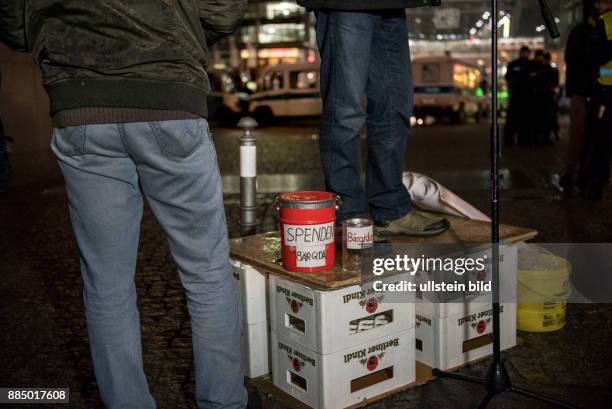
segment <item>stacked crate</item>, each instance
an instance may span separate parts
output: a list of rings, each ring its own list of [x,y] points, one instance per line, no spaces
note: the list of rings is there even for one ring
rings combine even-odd
[[[423,299],[417,295],[415,336],[416,360],[430,366],[445,370],[463,365],[469,362],[488,356],[492,353],[492,300],[490,292],[463,293],[460,299],[449,302],[433,302]],[[516,304],[517,246],[500,246],[500,253],[500,321],[500,334],[501,348],[506,349],[516,345]],[[489,263],[483,271],[471,273],[474,277],[466,277],[472,280],[476,279],[484,281],[491,281],[491,264]],[[433,278],[424,273],[418,273],[416,282],[424,282]],[[472,258],[482,257],[486,252],[478,252],[468,256]]]
[[[245,376],[253,378],[268,374],[270,370],[269,363],[269,325],[267,315],[267,275],[247,264],[233,259],[231,261],[237,291],[242,311],[243,323],[241,335],[241,346]]]
[[[391,300],[392,296],[369,284],[353,285],[331,290],[318,290],[277,275],[270,275],[269,282],[272,369],[274,385],[311,407],[328,409],[343,408],[408,384],[415,379],[414,310],[414,299]],[[410,275],[404,274],[381,278],[381,282],[390,283],[411,279]]]

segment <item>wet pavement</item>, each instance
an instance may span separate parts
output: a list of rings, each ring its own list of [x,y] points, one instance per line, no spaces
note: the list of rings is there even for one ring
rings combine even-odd
[[[68,221],[67,206],[60,175],[48,155],[37,159],[15,156],[16,184],[10,192],[0,196],[0,329],[0,387],[70,387],[72,408],[101,408],[90,361],[81,298],[78,256]],[[569,305],[566,329],[550,334],[519,333],[524,342],[505,354],[508,368],[517,385],[550,394],[582,408],[612,408],[612,305]],[[151,390],[160,408],[193,408],[193,373],[190,331],[184,297],[166,242],[156,221],[147,209],[144,217],[136,278],[140,304],[145,367]],[[612,242],[612,196],[609,192],[602,202],[596,203],[562,195],[555,186],[566,141],[565,137],[553,147],[507,148],[502,161],[502,222],[537,228],[541,242]],[[433,177],[488,214],[488,129],[485,125],[469,124],[455,127],[437,126],[417,128],[409,141],[407,168]],[[276,221],[270,204],[277,191],[321,187],[323,183],[318,155],[316,123],[301,123],[258,130],[259,212],[260,232],[274,228]],[[372,404],[372,408],[473,408],[482,395],[482,388],[449,380],[437,380]],[[231,236],[238,233],[238,130],[213,128],[224,185],[226,212]],[[492,402],[491,408],[546,408],[551,406],[504,394]],[[464,373],[481,374],[486,365],[486,361],[463,368]],[[267,396],[261,396],[261,407],[282,408],[282,404]]]

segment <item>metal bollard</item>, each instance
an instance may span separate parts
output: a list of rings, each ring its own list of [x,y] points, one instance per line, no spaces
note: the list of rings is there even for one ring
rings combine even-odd
[[[258,126],[257,122],[252,118],[247,116],[240,119],[237,126],[243,129],[244,133],[240,140],[240,216],[239,227],[241,236],[256,234],[256,215],[256,140],[252,133],[253,129]]]

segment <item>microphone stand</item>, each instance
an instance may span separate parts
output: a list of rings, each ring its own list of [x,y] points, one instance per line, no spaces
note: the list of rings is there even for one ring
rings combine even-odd
[[[478,377],[448,372],[435,368],[431,371],[434,376],[459,380],[467,382],[480,384],[485,387],[486,393],[477,408],[482,409],[486,408],[493,397],[504,392],[510,392],[553,405],[561,408],[572,409],[574,407],[549,397],[514,386],[501,358],[500,334],[499,273],[499,159],[500,155],[499,144],[499,131],[497,110],[498,104],[498,87],[497,68],[498,46],[497,31],[498,17],[497,0],[491,0],[491,14],[492,20],[491,41],[492,51],[491,55],[492,75],[492,120],[490,132],[491,187],[491,218],[492,270],[492,286],[493,328],[492,332],[493,342],[493,359],[484,377]],[[559,32],[552,13],[545,0],[538,0],[540,5],[542,17],[552,38],[559,37]]]

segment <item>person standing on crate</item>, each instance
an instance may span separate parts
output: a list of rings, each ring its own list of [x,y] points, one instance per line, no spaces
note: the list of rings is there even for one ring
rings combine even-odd
[[[138,250],[140,225],[145,197],[166,234],[184,288],[191,320],[196,383],[195,391],[197,408],[245,408],[247,399],[240,356],[240,311],[229,259],[229,246],[218,165],[206,118],[209,48],[238,25],[246,7],[246,0],[116,0],[94,1],[70,0],[13,0],[0,3],[0,40],[16,50],[30,52],[41,67],[44,82],[50,98],[50,109],[54,124],[52,147],[64,176],[73,230],[80,253],[84,304],[95,377],[105,406],[110,409],[127,408],[152,409],[156,407],[143,368],[140,326],[134,277]]]
[[[450,226],[446,219],[423,213],[413,209],[410,196],[402,182],[406,142],[410,129],[413,101],[413,87],[405,8],[429,6],[431,0],[382,0],[374,2],[367,0],[298,0],[298,4],[315,11],[317,40],[321,61],[321,92],[323,105],[320,128],[320,153],[328,190],[338,194],[343,200],[337,214],[337,221],[369,215],[375,221],[375,231],[380,235],[404,234],[417,235],[435,235],[443,232]],[[360,129],[367,123],[368,159],[366,165],[365,195],[360,180],[359,152],[360,144]]]
[[[581,187],[583,196],[590,200],[601,200],[605,186],[609,184],[612,152],[612,0],[599,0],[594,3],[595,8],[600,16],[591,35],[589,43],[589,54],[591,58],[591,70],[595,79],[592,94],[588,104],[588,149],[584,177],[584,183]]]

